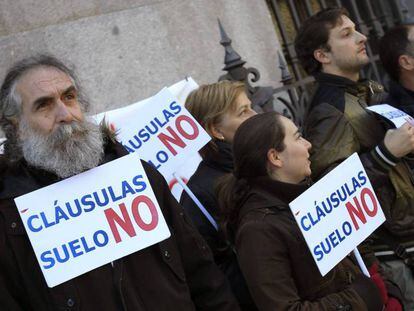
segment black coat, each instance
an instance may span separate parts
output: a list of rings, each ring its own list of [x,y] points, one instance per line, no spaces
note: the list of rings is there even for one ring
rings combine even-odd
[[[233,169],[233,162],[231,145],[225,142],[217,141],[216,143],[220,150],[213,156],[204,158],[198,167],[196,171],[189,180],[187,185],[218,224],[219,221],[219,207],[215,191],[215,187],[219,179],[228,173],[231,173]],[[228,255],[226,251],[222,251],[226,248],[226,242],[218,232],[202,213],[186,192],[183,192],[180,202],[186,212],[190,217],[193,223],[206,241],[212,250],[216,263],[221,264],[225,262]]]
[[[228,278],[233,291],[240,304],[242,310],[250,311],[257,310],[248,291],[244,278],[240,270],[233,247],[226,241],[221,233],[217,231],[187,194],[183,192],[180,202],[186,212],[190,217],[193,223],[211,248],[216,263]],[[225,175],[232,172],[233,168],[233,160],[231,146],[228,142],[216,141],[218,148],[218,152],[212,156],[203,159],[196,171],[190,179],[187,185],[218,224],[220,220],[220,213],[219,206],[215,190],[218,180]]]
[[[194,230],[182,209],[173,198],[163,177],[151,166],[143,162],[144,168],[171,233],[171,237],[161,242],[117,260],[112,264],[107,264],[52,288],[48,288],[13,200],[13,198],[58,181],[57,176],[29,166],[22,161],[15,165],[3,167],[0,185],[0,310],[101,310],[105,311],[126,310],[158,310],[223,310],[227,311],[240,310],[223,275],[214,263],[211,253],[201,236]],[[126,154],[119,144],[108,144],[105,151],[105,163]]]
[[[404,88],[404,87],[397,82],[391,80],[389,84],[389,89],[388,96],[386,102],[388,104],[405,112],[414,118],[414,92]]]

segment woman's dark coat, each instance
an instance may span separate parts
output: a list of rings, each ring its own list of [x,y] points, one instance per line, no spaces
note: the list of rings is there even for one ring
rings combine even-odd
[[[304,310],[368,310],[362,297],[369,299],[370,293],[374,292],[374,299],[379,297],[374,284],[368,280],[363,286],[367,291],[360,294],[352,285],[355,279],[360,278],[361,274],[358,268],[349,258],[345,258],[326,275],[322,277],[307,246],[302,234],[289,208],[288,204],[308,187],[304,185],[296,185],[283,183],[264,177],[253,181],[243,204],[240,209],[236,231],[236,247],[241,269],[245,277],[251,294],[259,310],[263,311]]]

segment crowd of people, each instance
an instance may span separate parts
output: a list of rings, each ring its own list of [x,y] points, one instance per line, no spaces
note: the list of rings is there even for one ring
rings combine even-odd
[[[89,104],[73,71],[58,59],[44,55],[33,56],[22,60],[9,69],[0,90],[0,125],[7,138],[0,166],[0,310],[308,310],[352,310],[387,311],[414,310],[414,127],[408,122],[398,128],[392,128],[366,107],[385,102],[414,116],[414,39],[414,25],[399,25],[388,31],[380,42],[380,58],[392,81],[387,93],[382,85],[374,81],[360,79],[360,70],[370,62],[366,52],[366,37],[357,30],[347,11],[342,8],[330,8],[318,12],[303,23],[295,39],[295,48],[304,70],[317,81],[302,133],[291,120],[275,112],[255,113],[242,83],[225,81],[201,86],[188,95],[185,106],[213,140],[200,150],[202,161],[187,185],[219,226],[215,228],[185,191],[179,203],[173,198],[164,179],[155,168],[142,161],[144,168],[171,233],[170,238],[74,278],[52,288],[47,286],[14,202],[15,198],[126,155],[116,136],[105,124],[97,125],[85,118]],[[359,154],[386,216],[386,223],[358,247],[372,276],[365,276],[351,253],[323,277],[319,271],[288,204],[355,152]]]

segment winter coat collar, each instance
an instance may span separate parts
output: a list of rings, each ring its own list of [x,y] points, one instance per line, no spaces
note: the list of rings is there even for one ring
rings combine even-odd
[[[225,172],[229,172],[233,171],[234,166],[233,162],[232,145],[229,143],[223,141],[217,140],[214,141],[218,148],[218,151],[212,155],[203,159],[204,163],[209,166],[219,170],[221,170]]]
[[[261,192],[262,194],[266,194],[266,198],[270,199],[276,198],[286,204],[288,204],[295,199],[309,187],[309,185],[306,181],[298,184],[287,183],[272,179],[266,176],[262,177],[257,177],[251,181],[253,191]]]
[[[315,75],[316,81],[320,84],[328,85],[338,87],[343,89],[347,92],[355,96],[360,97],[364,96],[367,94],[371,94],[383,91],[383,87],[378,84],[366,79],[362,79],[357,82],[351,80],[344,77],[326,73],[320,72]]]
[[[239,221],[247,214],[252,211],[267,210],[271,209],[286,210],[288,209],[288,204],[305,191],[310,185],[310,181],[306,181],[299,184],[292,184],[274,180],[267,176],[262,176],[249,180],[250,189],[246,197],[239,215]]]

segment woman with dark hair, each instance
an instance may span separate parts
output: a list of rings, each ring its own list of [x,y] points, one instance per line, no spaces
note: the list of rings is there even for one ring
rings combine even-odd
[[[313,259],[300,230],[289,208],[288,204],[309,187],[307,180],[311,173],[309,157],[310,143],[302,137],[296,126],[288,119],[276,113],[264,113],[253,117],[243,123],[236,132],[233,142],[234,172],[223,179],[218,188],[219,199],[224,217],[224,227],[235,244],[240,267],[254,301],[259,310],[364,310],[381,311],[383,306],[379,291],[374,283],[367,277],[362,274],[351,258],[345,258],[326,275],[322,277]]]

